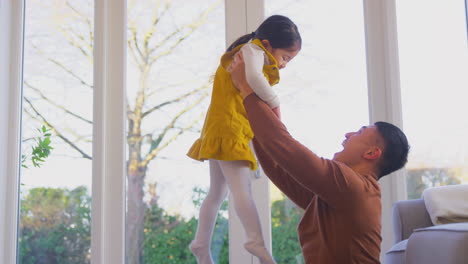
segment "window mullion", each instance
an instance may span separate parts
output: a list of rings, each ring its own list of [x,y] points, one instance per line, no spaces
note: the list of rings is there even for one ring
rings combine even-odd
[[[396,15],[395,0],[385,1],[364,0],[364,12],[366,39],[367,71],[368,75],[369,107],[370,122],[385,121],[392,123],[402,128],[402,117],[398,49]],[[404,175],[405,171],[398,171],[389,176],[383,178],[380,182],[382,193],[382,235],[381,260],[393,243],[392,218],[392,207],[395,202],[401,200],[406,199],[406,183]]]
[[[252,178],[252,191],[254,200],[259,214],[261,226],[266,248],[271,252],[272,250],[271,218],[270,195],[270,191],[269,187],[270,182],[267,176],[261,170],[261,176]],[[265,20],[265,5],[264,0],[252,0],[247,2],[247,29],[246,34],[256,30],[260,24]],[[258,258],[253,258],[252,263],[255,264],[260,264]]]
[[[24,1],[7,0],[0,3],[0,31],[2,35],[0,39],[0,65],[2,65],[0,72],[0,145],[2,149],[0,153],[0,211],[2,215],[0,219],[0,263],[16,263],[17,253],[18,220],[19,194],[20,154],[21,132],[21,103],[22,97],[21,93],[22,81],[24,9]]]
[[[263,0],[246,1],[226,0],[225,4],[226,8],[226,45],[229,45],[240,36],[255,30],[264,19],[265,8]],[[252,190],[254,198],[260,218],[261,224],[266,246],[270,251],[272,246],[271,235],[271,215],[269,193],[269,181],[264,174],[261,178],[252,178]],[[253,257],[244,248],[245,239],[244,230],[240,221],[236,214],[233,206],[229,206],[229,247],[230,263],[250,263],[255,264],[259,263],[257,258]],[[229,197],[230,203],[228,204],[232,205],[232,199]]]
[[[92,193],[92,211],[91,262],[97,264],[121,264],[125,263],[125,140],[125,96],[126,74],[126,0],[95,0],[94,80],[93,133],[93,170]]]
[[[242,226],[233,206],[233,200],[230,194],[229,197],[228,209],[229,221],[229,263],[242,263],[251,264],[251,257],[243,248],[243,241],[245,241],[245,235]],[[228,46],[240,36],[247,32],[247,24],[246,1],[228,0],[225,1],[226,39],[226,47]]]

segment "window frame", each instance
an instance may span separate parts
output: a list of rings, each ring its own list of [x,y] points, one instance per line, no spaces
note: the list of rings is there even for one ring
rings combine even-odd
[[[264,0],[236,1],[238,0],[225,0],[226,38],[226,48],[240,36],[254,31],[264,19],[265,15],[265,9]],[[266,248],[271,252],[272,246],[271,223],[271,216],[269,182],[268,178],[264,175],[256,178],[252,172],[252,193],[259,215]],[[246,251],[243,246],[245,242],[245,235],[243,231],[243,227],[234,209],[233,202],[229,202],[228,214],[229,218],[229,257],[230,263],[242,263],[259,264],[258,259],[254,257]],[[232,201],[232,197],[229,195],[229,201]]]
[[[126,85],[127,11],[126,0],[95,0],[94,13],[94,64],[93,115],[93,151],[92,174],[91,247],[91,263],[125,263],[125,239],[126,191],[126,171],[125,148],[126,132],[125,97]]]
[[[466,22],[467,38],[467,42],[468,40],[468,0],[465,0],[465,10]]]
[[[23,42],[24,6],[24,1],[9,0],[0,2],[0,30],[3,36],[0,40],[0,63],[3,67],[0,71],[0,143],[2,150],[0,153],[0,212],[4,212],[0,218],[0,259],[0,263],[16,263],[18,226],[19,202],[19,182],[21,155],[20,151],[21,141],[21,107],[22,96],[21,92],[22,84]]]
[[[371,123],[378,121],[383,121],[390,122],[403,129],[400,81],[396,13],[396,4],[395,0],[383,1],[363,0],[365,28],[367,72],[369,99],[369,119]],[[391,248],[394,241],[394,237],[392,227],[392,209],[395,202],[406,199],[406,170],[402,169],[391,174],[379,180],[382,194],[382,235],[381,254],[380,258],[383,263],[386,251]]]

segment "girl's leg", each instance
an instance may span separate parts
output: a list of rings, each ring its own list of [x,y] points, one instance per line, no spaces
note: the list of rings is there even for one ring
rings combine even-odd
[[[251,189],[251,178],[250,169],[245,161],[218,161],[221,165],[221,169],[225,178],[230,191],[234,200],[234,206],[236,211],[245,230],[247,238],[247,242],[244,246],[250,253],[259,258],[262,264],[272,264],[276,263],[271,255],[265,247],[261,226],[257,210],[253,200]]]
[[[210,250],[211,240],[216,219],[219,209],[226,196],[228,191],[226,183],[218,163],[214,160],[209,160],[210,168],[210,189],[200,208],[198,223],[196,234],[194,239],[190,245],[189,248],[196,258],[198,264],[213,264]]]

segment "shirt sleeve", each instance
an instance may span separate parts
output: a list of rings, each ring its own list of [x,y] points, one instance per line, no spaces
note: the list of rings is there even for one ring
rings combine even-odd
[[[254,148],[256,155],[263,170],[270,180],[293,202],[300,208],[305,210],[311,201],[314,195],[314,193],[310,191],[299,183],[293,178],[273,160],[258,142],[254,137],[253,142]]]
[[[305,193],[304,189],[317,195],[323,200],[333,206],[341,207],[346,203],[347,195],[353,187],[356,179],[355,174],[350,168],[338,162],[323,158],[318,156],[291,136],[283,124],[259,97],[252,93],[244,99],[244,104],[251,127],[254,133],[254,137],[257,142],[268,155],[285,173],[289,177],[293,179],[300,185],[299,192]]]
[[[252,88],[255,93],[272,108],[278,107],[280,103],[278,96],[274,92],[272,88],[266,78],[263,72],[263,68],[265,61],[264,52],[261,48],[254,44],[246,43],[241,49],[243,56],[245,64],[246,76],[247,81]]]

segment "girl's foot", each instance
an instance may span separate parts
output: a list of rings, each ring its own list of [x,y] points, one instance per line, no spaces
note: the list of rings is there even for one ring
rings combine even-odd
[[[214,262],[211,255],[210,251],[210,247],[207,245],[199,244],[193,241],[189,244],[189,248],[192,253],[196,258],[198,264],[213,264]]]
[[[249,241],[251,242],[247,242],[244,246],[247,251],[253,255],[259,258],[261,264],[277,264],[273,257],[271,255],[265,247],[263,242]]]

